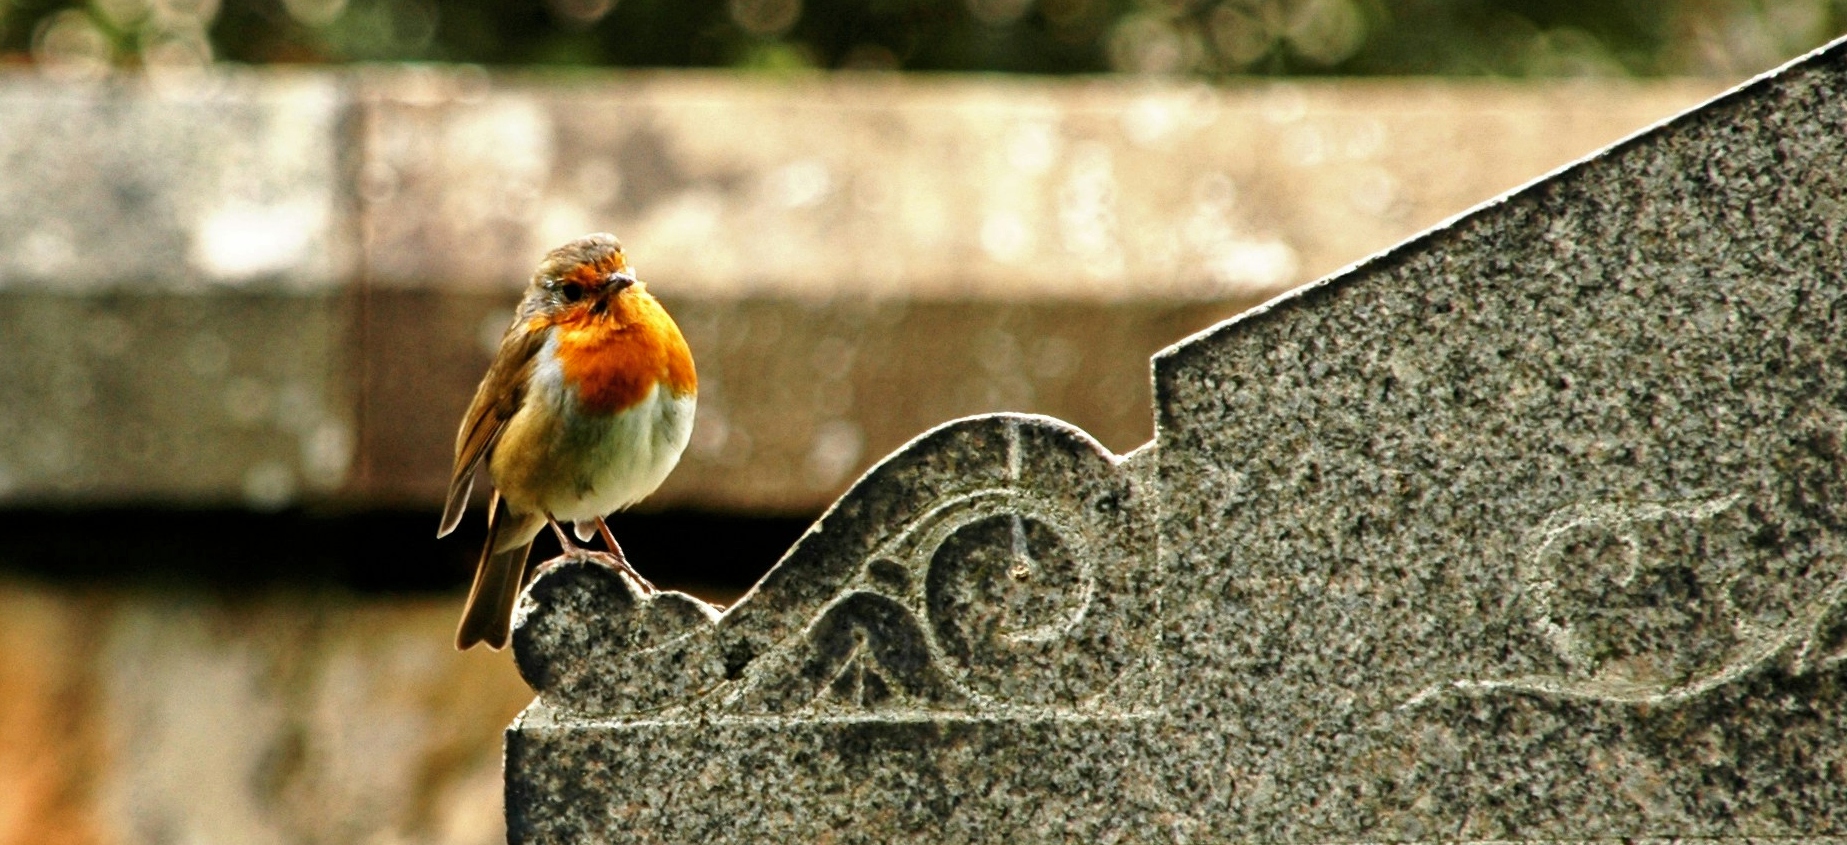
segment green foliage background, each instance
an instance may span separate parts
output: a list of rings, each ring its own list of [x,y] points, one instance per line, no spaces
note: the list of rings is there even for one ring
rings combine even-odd
[[[441,3],[419,0],[0,0],[0,53],[12,61],[54,64],[74,56],[112,66],[228,60],[242,62],[452,61],[502,65],[641,67],[845,68],[1062,74],[1116,72],[1202,75],[1417,74],[1518,76],[1736,74],[1760,70],[1847,30],[1847,0],[481,0]]]

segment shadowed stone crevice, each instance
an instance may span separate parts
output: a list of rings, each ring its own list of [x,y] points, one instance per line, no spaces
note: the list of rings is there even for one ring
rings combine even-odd
[[[710,622],[676,610],[670,595],[643,602],[593,566],[547,572],[525,597],[520,660],[578,665],[576,680],[530,672],[540,697],[508,732],[509,829],[514,841],[1450,842],[1607,840],[1835,843],[1847,838],[1846,545],[1842,486],[1847,409],[1847,249],[1840,222],[1847,205],[1847,41],[1842,41],[1326,280],[1179,343],[1154,358],[1155,442],[1123,458],[1055,419],[1006,415],[961,419],[925,434],[873,467],[751,593]],[[641,626],[673,648],[627,646]]]

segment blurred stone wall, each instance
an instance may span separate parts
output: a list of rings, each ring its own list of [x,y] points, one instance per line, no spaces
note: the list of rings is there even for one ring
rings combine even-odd
[[[1709,82],[1522,85],[1423,81],[1267,83],[1236,86],[881,76],[756,79],[710,74],[507,76],[425,68],[333,72],[241,71],[78,85],[0,73],[0,507],[410,507],[438,509],[456,423],[533,262],[549,244],[596,229],[621,235],[639,271],[682,322],[700,363],[701,419],[683,466],[649,506],[752,513],[814,513],[879,456],[934,423],[994,409],[1053,413],[1125,452],[1150,437],[1149,354],[1293,285],[1323,275],[1716,92]],[[449,649],[456,599],[363,598],[332,590],[232,592],[48,585],[0,579],[0,842],[489,842],[499,838],[499,731],[529,696],[502,657]]]
[[[1236,87],[881,76],[753,80],[702,74],[490,78],[476,72],[417,69],[344,73],[245,72],[82,85],[0,75],[0,403],[0,503],[102,504],[159,501],[275,507],[304,501],[437,506],[445,486],[455,426],[537,255],[565,238],[604,229],[622,236],[641,275],[683,322],[700,366],[702,412],[691,450],[653,505],[811,514],[878,457],[927,427],[955,416],[995,410],[1040,411],[1079,423],[1118,451],[1149,438],[1148,354],[1288,287],[1315,278],[1715,92],[1716,83],[1526,85],[1422,82],[1267,83]]]

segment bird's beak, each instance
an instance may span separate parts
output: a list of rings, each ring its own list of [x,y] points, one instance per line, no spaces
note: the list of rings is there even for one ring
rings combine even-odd
[[[606,285],[605,289],[609,294],[618,293],[622,290],[636,283],[636,278],[632,275],[622,272],[612,272],[605,277]]]

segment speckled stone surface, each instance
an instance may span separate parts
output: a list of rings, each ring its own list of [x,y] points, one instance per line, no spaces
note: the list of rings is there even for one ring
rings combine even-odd
[[[1328,281],[1172,348],[1156,359],[1161,545],[1172,637],[1165,646],[1172,677],[1188,679],[1168,703],[1178,726],[1170,752],[1208,771],[1199,799],[1206,838],[1275,841],[1578,839],[1650,836],[1731,839],[1847,833],[1847,689],[1842,685],[1847,577],[1847,249],[1847,48],[1839,45]]]
[[[1847,315],[1847,41],[1332,278],[1179,344],[1155,358],[1157,441],[1121,460],[1047,418],[987,417],[953,423],[913,442],[863,478],[756,589],[716,622],[671,594],[644,600],[602,567],[570,562],[539,579],[524,602],[515,649],[540,698],[508,732],[508,828],[514,842],[876,842],[1841,841],[1847,830],[1847,361],[1841,337]]]

